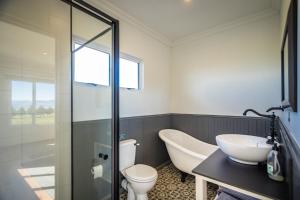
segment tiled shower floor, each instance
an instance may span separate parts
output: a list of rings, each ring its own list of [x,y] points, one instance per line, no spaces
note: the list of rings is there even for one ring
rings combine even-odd
[[[175,165],[170,164],[158,170],[158,178],[157,182],[155,186],[148,194],[149,200],[195,200],[195,178],[189,174],[184,184],[180,180],[180,171],[173,166]],[[212,200],[216,197],[217,186],[213,184],[208,183],[208,200]],[[120,195],[120,200],[126,200],[126,192]]]

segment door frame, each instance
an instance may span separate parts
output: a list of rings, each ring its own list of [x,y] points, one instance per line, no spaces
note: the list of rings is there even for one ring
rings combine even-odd
[[[112,138],[111,136],[112,154],[111,163],[112,169],[111,198],[113,200],[119,200],[119,57],[120,53],[119,44],[119,21],[84,1],[80,0],[60,0],[70,5],[70,50],[72,56],[72,13],[72,8],[75,8],[111,26],[112,30],[112,78],[111,82],[112,86],[112,118],[111,122]],[[73,151],[73,80],[74,76],[73,65],[73,55],[71,61],[71,169],[71,199],[74,200],[73,191],[74,180]]]

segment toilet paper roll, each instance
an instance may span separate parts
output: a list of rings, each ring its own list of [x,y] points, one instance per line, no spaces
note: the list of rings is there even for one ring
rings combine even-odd
[[[93,174],[94,179],[99,178],[103,176],[103,166],[101,165],[96,165],[98,166],[94,166],[91,170],[92,175]]]

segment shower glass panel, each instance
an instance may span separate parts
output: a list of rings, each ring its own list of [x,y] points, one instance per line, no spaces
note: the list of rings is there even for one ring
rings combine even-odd
[[[40,199],[51,200],[58,199],[67,200],[71,198],[71,160],[70,156],[71,142],[71,77],[70,28],[70,6],[61,1],[51,0],[0,0],[0,94],[1,98],[0,105],[0,200],[29,200]]]
[[[94,200],[104,200],[111,199],[112,177],[112,117],[112,91],[113,93],[112,80],[113,69],[112,60],[112,27],[109,25],[73,7],[72,12],[72,37],[73,49],[72,53],[73,61],[72,67],[73,67],[73,128],[73,196],[74,200],[81,200],[85,199]]]

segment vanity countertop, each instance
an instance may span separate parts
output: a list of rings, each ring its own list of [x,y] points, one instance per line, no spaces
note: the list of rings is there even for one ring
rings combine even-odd
[[[233,186],[239,188],[255,193],[268,197],[272,199],[289,200],[289,195],[288,184],[285,182],[277,182],[270,179],[267,174],[266,169],[266,165],[260,165],[254,166],[242,164],[233,161],[225,154],[219,149],[215,152],[195,168],[193,169],[193,173]]]

